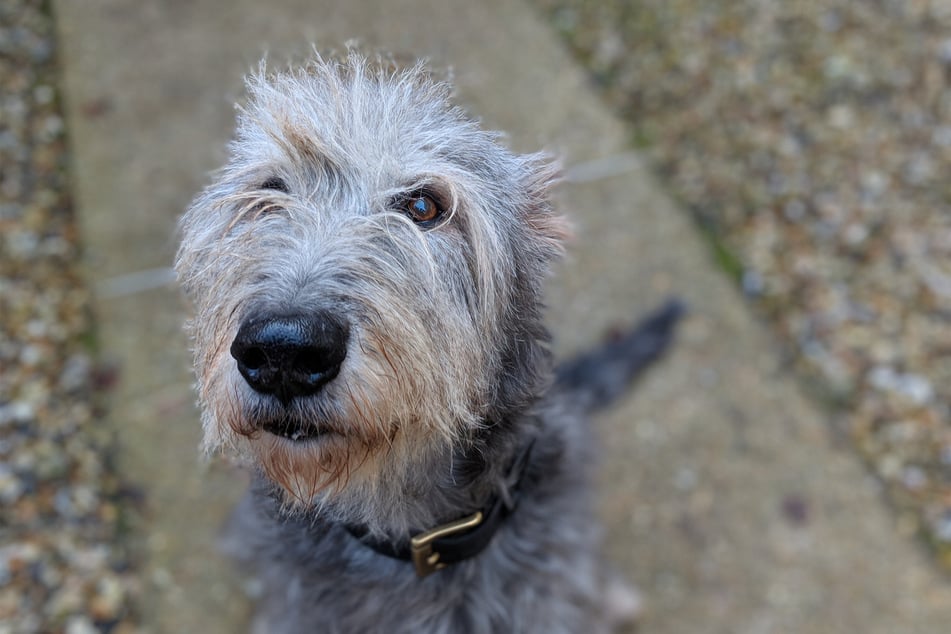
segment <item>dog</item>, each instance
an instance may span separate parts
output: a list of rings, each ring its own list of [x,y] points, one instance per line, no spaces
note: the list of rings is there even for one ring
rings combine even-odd
[[[183,215],[176,272],[195,313],[189,322],[206,451],[228,453],[254,473],[251,489],[236,510],[225,541],[229,552],[255,572],[262,588],[252,629],[261,632],[396,633],[607,632],[633,611],[633,597],[602,567],[588,475],[596,461],[589,415],[617,399],[637,375],[667,348],[683,308],[675,301],[586,354],[554,368],[543,318],[542,289],[551,265],[561,255],[568,228],[548,198],[558,170],[548,154],[516,155],[451,102],[452,88],[419,64],[406,69],[352,51],[339,58],[316,57],[303,67],[272,73],[263,66],[250,75],[227,164]]]

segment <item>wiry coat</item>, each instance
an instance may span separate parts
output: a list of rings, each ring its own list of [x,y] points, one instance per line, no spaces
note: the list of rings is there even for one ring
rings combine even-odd
[[[601,378],[562,371],[561,390],[550,390],[553,375],[541,313],[541,287],[552,260],[559,254],[564,231],[546,196],[555,172],[543,155],[515,156],[448,103],[449,89],[418,67],[402,72],[352,54],[344,62],[317,60],[304,69],[271,75],[261,70],[248,81],[250,101],[242,108],[229,162],[185,214],[177,270],[197,315],[190,321],[207,449],[226,449],[258,472],[257,482],[236,513],[228,538],[229,550],[253,566],[264,588],[256,623],[262,632],[595,632],[609,623],[603,607],[603,578],[596,563],[597,533],[586,488],[590,434],[583,419],[599,386],[621,384],[647,360],[635,354]],[[264,311],[331,311],[348,324],[350,336],[339,375],[316,395],[283,402],[248,388],[228,351],[242,323]],[[468,515],[509,489],[508,468],[521,447],[534,438],[535,444],[521,486],[520,505],[481,555],[419,580],[408,563],[383,556],[355,539],[344,525],[360,525],[375,539],[405,544],[411,533]],[[433,224],[412,221],[403,201],[421,192],[437,201],[444,213]],[[275,419],[294,421],[306,440],[268,433]],[[667,335],[655,339],[649,357],[661,350]]]

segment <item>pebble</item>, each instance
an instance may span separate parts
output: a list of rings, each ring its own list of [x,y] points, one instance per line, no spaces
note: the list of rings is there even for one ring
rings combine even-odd
[[[879,365],[872,368],[867,379],[868,384],[875,389],[900,395],[908,399],[912,404],[920,406],[929,402],[934,396],[934,389],[926,377],[920,375],[898,372],[892,367]]]

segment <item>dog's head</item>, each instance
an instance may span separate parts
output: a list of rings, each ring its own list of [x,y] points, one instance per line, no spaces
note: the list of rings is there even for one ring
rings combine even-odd
[[[541,284],[553,258],[560,252],[565,225],[552,211],[547,194],[556,172],[546,155],[516,156],[449,102],[451,90],[420,66],[402,70],[352,53],[342,60],[316,59],[304,68],[271,74],[263,66],[247,80],[249,99],[240,112],[228,163],[185,212],[176,270],[196,313],[190,322],[207,449],[225,448],[257,465],[299,503],[311,504],[353,487],[371,489],[404,477],[407,471],[471,437],[475,430],[525,408],[547,381],[548,361],[540,315]]]

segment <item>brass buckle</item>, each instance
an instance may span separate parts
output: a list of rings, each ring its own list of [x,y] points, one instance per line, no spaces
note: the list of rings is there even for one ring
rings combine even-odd
[[[475,528],[483,521],[483,513],[479,511],[474,514],[453,522],[439,526],[411,538],[411,548],[412,560],[418,577],[423,578],[436,571],[444,568],[447,564],[440,562],[440,553],[433,550],[433,542],[438,539]]]

